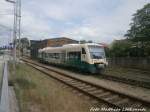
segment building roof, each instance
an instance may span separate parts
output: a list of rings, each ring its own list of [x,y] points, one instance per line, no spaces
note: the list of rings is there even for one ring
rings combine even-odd
[[[42,41],[55,40],[62,40],[63,39],[70,40],[74,41],[79,42],[79,41],[72,39],[71,39],[67,37],[55,37],[57,38],[52,38],[41,40]]]
[[[77,42],[79,41],[75,40],[65,37],[59,37],[57,38],[53,38],[41,40],[31,40],[31,46],[36,47],[34,48],[39,48],[39,49],[47,47],[58,47],[62,46],[66,44],[70,44],[79,43]]]

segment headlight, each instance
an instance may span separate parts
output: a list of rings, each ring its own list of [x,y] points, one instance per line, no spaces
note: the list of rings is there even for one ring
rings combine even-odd
[[[105,65],[103,64],[98,64],[98,68],[105,68]]]

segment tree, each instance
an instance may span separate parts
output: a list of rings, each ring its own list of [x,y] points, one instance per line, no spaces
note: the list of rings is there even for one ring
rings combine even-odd
[[[29,39],[25,37],[26,38],[21,38],[20,43],[21,44],[20,46],[21,50],[20,48],[22,55],[23,53],[24,48],[25,49],[29,49],[30,43]],[[19,41],[19,40],[18,39],[18,41]],[[18,46],[17,45],[17,47],[18,47]]]
[[[30,43],[28,39],[29,38],[21,38],[20,42],[21,40],[21,44],[22,48],[28,48]]]
[[[133,15],[132,22],[130,25],[131,26],[130,30],[127,31],[127,34],[124,35],[126,36],[130,39],[137,42],[141,42],[150,41],[150,3],[149,3],[142,8],[143,9],[137,10],[137,12]]]
[[[126,57],[130,55],[130,49],[132,46],[132,44],[129,40],[125,39],[126,40],[117,40],[113,42],[109,50],[109,55],[112,57]]]

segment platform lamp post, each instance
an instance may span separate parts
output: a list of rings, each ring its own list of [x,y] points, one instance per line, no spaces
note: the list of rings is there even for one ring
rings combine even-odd
[[[19,29],[18,33],[19,41],[19,60],[21,56],[21,52],[20,54],[21,50],[21,0],[18,0],[18,16],[19,14],[18,19],[18,28],[19,26],[18,30]]]
[[[21,53],[20,55],[21,45],[21,40],[20,42],[21,38],[21,0],[16,0],[16,39],[18,37],[19,42],[18,45],[18,57],[20,60]]]
[[[14,69],[13,73],[15,76],[16,72],[16,43],[17,35],[16,37],[17,29],[17,15],[16,17],[17,13],[16,14],[17,10],[17,7],[16,0],[12,1],[13,0],[4,0],[6,1],[13,4],[14,6],[14,17],[13,30],[13,69]]]
[[[20,31],[21,27],[21,0],[12,0],[14,1],[10,0],[6,0],[6,1],[14,4],[14,21],[13,36],[13,46],[14,50],[13,48],[14,54],[14,62],[16,62],[16,50],[17,36],[19,39],[19,45],[18,43],[19,51],[18,49],[19,53],[18,51],[19,55],[19,59],[20,57],[20,46],[21,48],[20,43],[20,39],[21,29]]]

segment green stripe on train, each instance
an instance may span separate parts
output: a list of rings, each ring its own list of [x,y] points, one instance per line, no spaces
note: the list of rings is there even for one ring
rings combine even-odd
[[[69,66],[77,68],[84,71],[96,71],[96,69],[94,65],[93,64],[89,64],[86,62],[76,59],[70,59],[66,61],[66,64]]]
[[[45,58],[44,60],[49,63],[52,64],[64,66],[69,67],[76,68],[83,71],[88,72],[95,72],[96,70],[96,68],[94,64],[90,64],[86,62],[82,61],[79,59],[73,59],[63,60],[62,62],[62,59],[60,64],[59,62],[61,61],[58,59],[52,60],[54,61]]]

